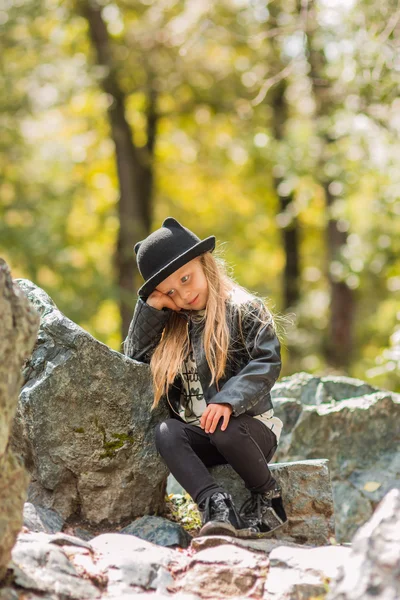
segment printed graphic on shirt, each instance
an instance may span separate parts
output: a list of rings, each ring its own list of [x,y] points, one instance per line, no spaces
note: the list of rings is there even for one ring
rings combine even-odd
[[[189,354],[183,363],[182,374],[182,388],[180,404],[180,412],[181,416],[186,422],[199,424],[201,416],[206,408],[203,391],[200,381],[195,360],[192,346],[190,346]]]

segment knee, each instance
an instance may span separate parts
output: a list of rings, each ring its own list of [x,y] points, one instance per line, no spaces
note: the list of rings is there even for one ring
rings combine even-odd
[[[155,444],[157,451],[161,454],[166,450],[174,448],[177,437],[182,434],[182,430],[181,423],[176,419],[170,418],[157,424],[155,428],[154,434],[155,440]]]
[[[237,444],[241,435],[243,435],[244,431],[242,431],[243,428],[241,423],[236,420],[230,419],[228,426],[225,430],[221,430],[222,420],[219,423],[216,429],[210,436],[211,443],[215,445],[218,449],[229,448],[233,444]]]

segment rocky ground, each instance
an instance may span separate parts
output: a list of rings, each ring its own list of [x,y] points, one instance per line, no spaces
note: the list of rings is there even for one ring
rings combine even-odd
[[[158,599],[171,597],[184,600],[243,598],[286,600],[366,600],[370,599],[395,600],[400,597],[400,491],[393,488],[380,503],[372,518],[358,530],[350,545],[335,544],[316,547],[287,543],[274,539],[242,540],[224,536],[192,537],[186,549],[178,545],[173,537],[165,534],[155,543],[125,532],[100,534],[87,541],[63,532],[50,533],[30,531],[25,525],[19,534],[13,550],[6,577],[0,589],[0,600],[82,600],[97,599],[130,600],[141,597]],[[43,519],[37,518],[35,527],[50,528],[51,515],[42,513]],[[31,525],[35,510],[26,506]],[[181,527],[178,523],[169,522],[172,526]],[[154,531],[149,522],[147,530]],[[147,535],[144,527],[141,535]]]

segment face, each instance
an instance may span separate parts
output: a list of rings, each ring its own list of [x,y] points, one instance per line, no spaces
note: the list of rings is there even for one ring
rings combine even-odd
[[[199,310],[205,308],[208,297],[208,284],[199,257],[197,257],[186,264],[172,274],[158,285],[156,289],[161,292],[167,295],[174,301],[176,305],[182,309],[191,310]]]

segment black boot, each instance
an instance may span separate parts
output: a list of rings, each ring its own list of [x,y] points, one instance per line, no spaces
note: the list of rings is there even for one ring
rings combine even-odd
[[[229,535],[235,537],[237,536],[237,530],[245,526],[241,519],[232,499],[231,495],[225,492],[216,492],[205,499],[198,507],[201,517],[202,523],[202,527],[198,535],[200,536],[207,535]]]
[[[275,530],[282,527],[287,521],[287,516],[283,505],[281,493],[282,491],[280,484],[276,484],[273,489],[263,492],[251,492],[251,496],[244,502],[239,511],[240,516],[245,525],[240,533],[240,537],[266,537]]]

